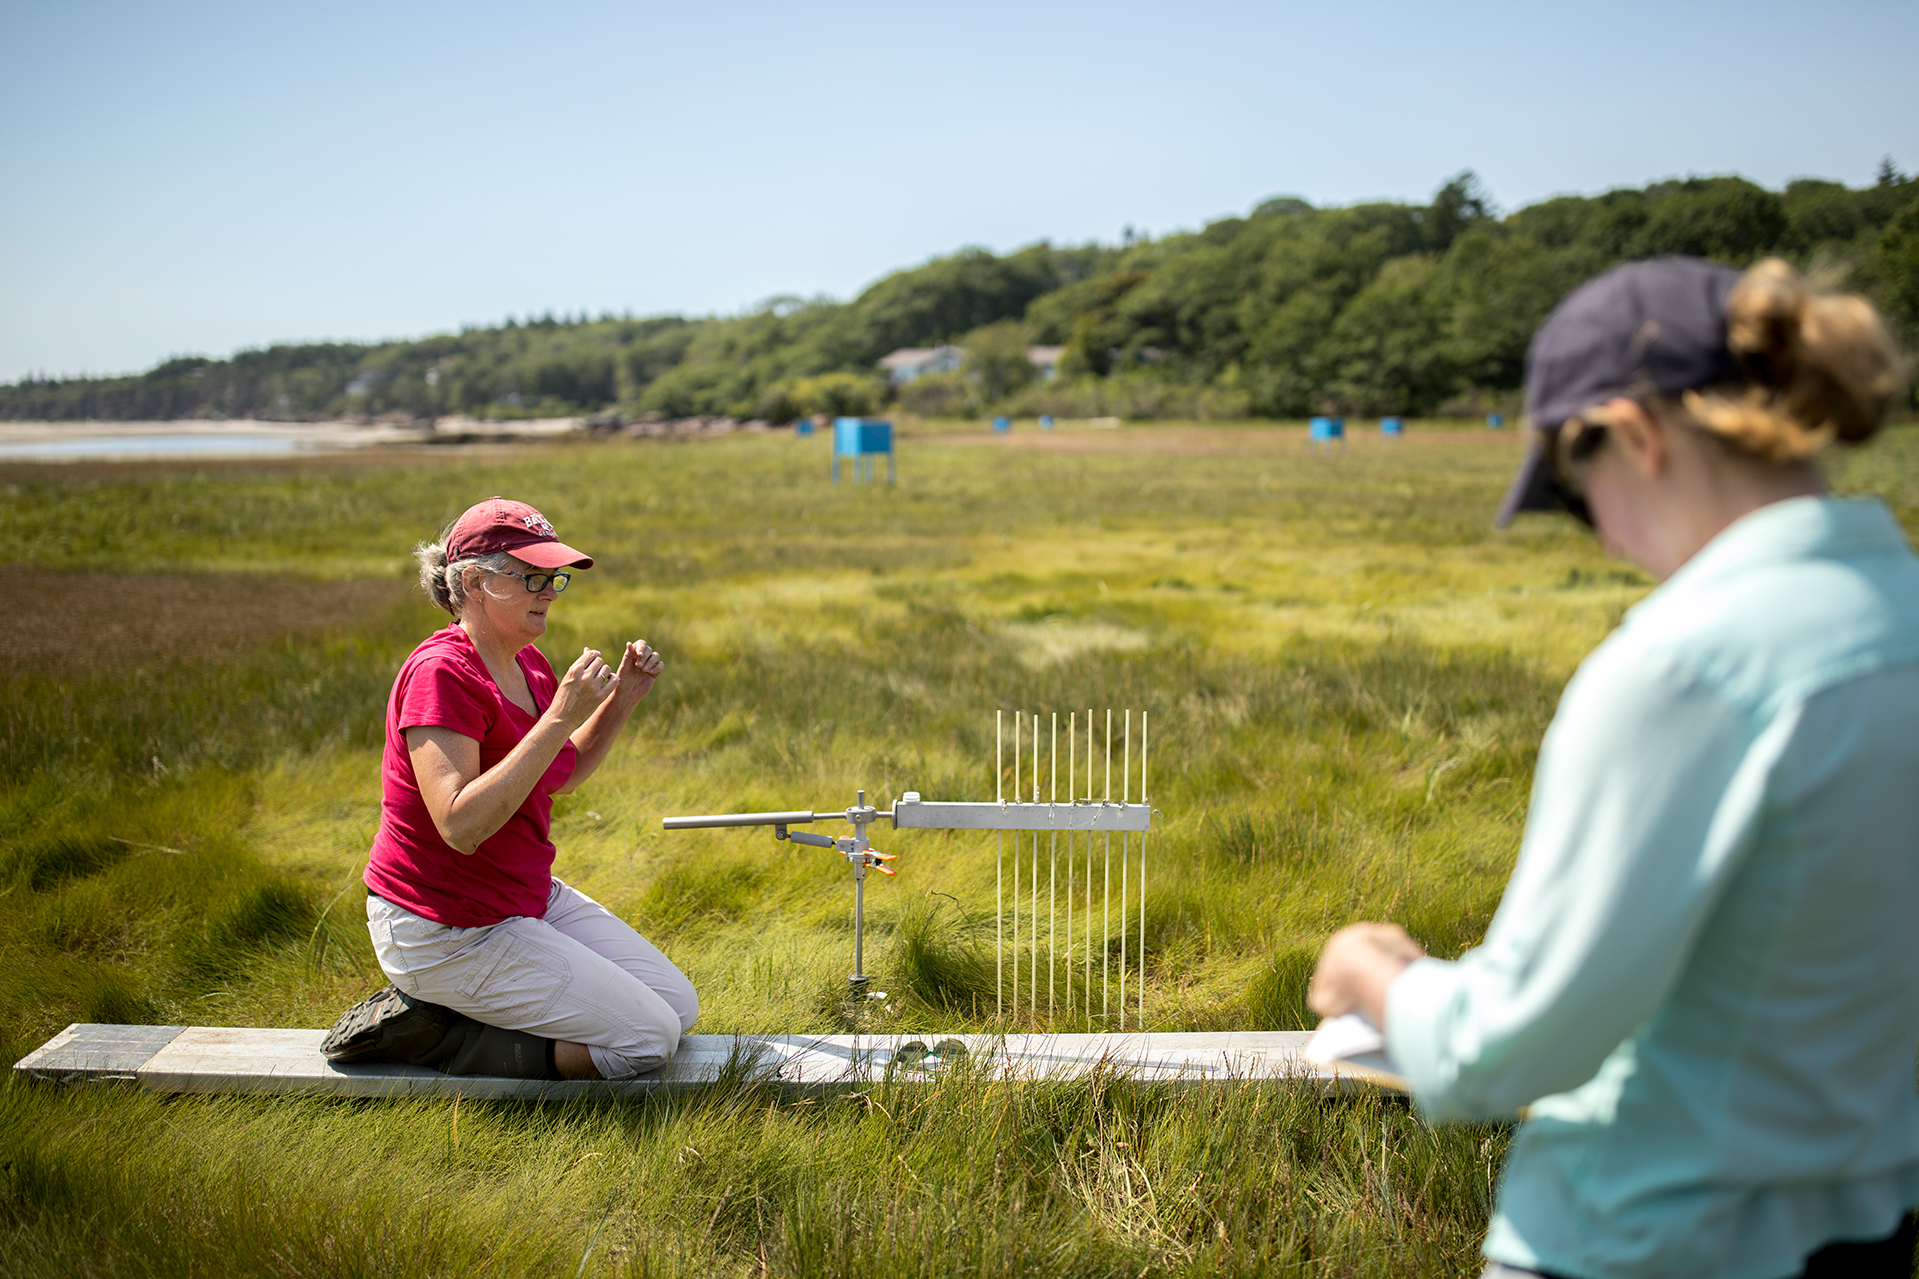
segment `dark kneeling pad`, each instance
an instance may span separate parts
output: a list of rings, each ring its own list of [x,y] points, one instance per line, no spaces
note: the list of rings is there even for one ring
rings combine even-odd
[[[486,1075],[523,1079],[554,1080],[561,1078],[553,1062],[553,1041],[540,1036],[489,1026],[447,1008],[416,999],[389,985],[345,1012],[320,1045],[324,1057],[336,1064],[385,1061],[425,1067],[451,1075]]]
[[[561,1078],[553,1062],[553,1040],[531,1034],[490,1026],[454,1013],[460,1024],[450,1027],[438,1046],[408,1063],[426,1066],[450,1075],[487,1075],[524,1079],[557,1080]]]

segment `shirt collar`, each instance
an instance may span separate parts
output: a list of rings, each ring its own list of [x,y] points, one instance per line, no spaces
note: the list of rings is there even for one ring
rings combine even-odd
[[[1903,530],[1882,501],[1876,498],[1845,498],[1806,496],[1770,503],[1737,519],[1717,535],[1643,602],[1689,592],[1750,565],[1771,561],[1808,558],[1845,558],[1910,550]]]

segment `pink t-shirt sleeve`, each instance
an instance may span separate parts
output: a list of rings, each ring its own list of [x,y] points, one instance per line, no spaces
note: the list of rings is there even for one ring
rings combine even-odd
[[[424,661],[413,670],[401,694],[396,727],[402,731],[414,727],[438,727],[448,729],[484,743],[498,711],[497,701],[467,673],[456,668],[454,660],[443,657]]]

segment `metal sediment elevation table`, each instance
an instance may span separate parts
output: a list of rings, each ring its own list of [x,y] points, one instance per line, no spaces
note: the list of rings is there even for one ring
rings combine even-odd
[[[889,810],[879,810],[866,803],[865,790],[859,790],[855,804],[839,812],[803,810],[665,817],[662,824],[665,830],[761,826],[772,826],[775,839],[835,850],[851,865],[854,881],[854,957],[849,982],[857,997],[870,979],[863,969],[863,919],[864,883],[869,869],[896,874],[888,865],[897,855],[881,853],[871,847],[867,830],[875,820],[889,819],[894,829],[1055,833],[1145,833],[1151,829],[1151,804],[1090,800],[1067,802],[973,802],[923,801],[917,792],[904,792]],[[852,824],[853,835],[833,838],[789,828],[840,819]]]

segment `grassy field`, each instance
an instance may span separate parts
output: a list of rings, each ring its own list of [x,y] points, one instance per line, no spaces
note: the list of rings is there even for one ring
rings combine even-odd
[[[1562,520],[1493,533],[1488,520],[1520,448],[1512,435],[1431,428],[1318,456],[1299,429],[1214,425],[1014,434],[923,427],[905,433],[898,489],[828,486],[826,442],[785,435],[179,466],[0,469],[0,534],[16,599],[0,648],[0,1045],[9,1062],[72,1020],[320,1026],[377,983],[357,879],[377,821],[380,721],[393,670],[440,619],[408,588],[410,548],[471,502],[498,492],[533,502],[600,561],[557,605],[545,650],[562,668],[581,645],[649,638],[670,667],[606,768],[556,809],[557,870],[666,948],[700,988],[703,1032],[845,1028],[849,885],[829,856],[750,833],[660,831],[663,813],[845,805],[854,795],[991,798],[994,711],[1150,710],[1157,828],[1145,958],[1148,1024],[1157,1029],[1300,1028],[1310,960],[1327,932],[1357,917],[1395,918],[1444,955],[1479,939],[1518,844],[1534,752],[1564,679],[1649,584]],[[746,1085],[634,1104],[566,1107],[176,1099],[0,1083],[0,1274],[468,1275],[473,1274],[1472,1274],[1505,1131],[1427,1128],[1400,1102],[1279,1086],[1181,1093],[1125,1082],[1009,1088],[958,1077],[828,1102],[789,1103]],[[918,833],[880,840],[903,873],[868,893],[868,968],[892,998],[857,1013],[869,1029],[1087,1028],[1083,1013],[993,1021],[993,846],[980,838]],[[1882,493],[1919,528],[1919,432],[1901,430],[1836,471],[1841,488]]]

